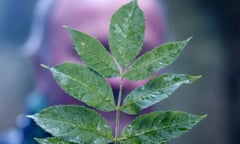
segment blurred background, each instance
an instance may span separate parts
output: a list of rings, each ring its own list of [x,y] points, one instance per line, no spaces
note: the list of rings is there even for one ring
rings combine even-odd
[[[188,133],[172,141],[171,144],[183,143],[190,144],[237,144],[240,140],[238,131],[240,130],[240,34],[240,9],[239,11],[240,2],[236,0],[227,1],[219,0],[182,0],[180,1],[172,0],[162,1],[164,5],[167,17],[169,41],[182,40],[192,36],[193,38],[180,57],[175,63],[168,68],[169,71],[177,73],[186,73],[198,75],[203,75],[202,79],[190,85],[183,86],[170,98],[160,103],[159,110],[181,110],[197,114],[208,114],[207,118]],[[0,133],[15,125],[18,114],[24,110],[24,103],[25,98],[32,88],[34,80],[32,69],[31,61],[22,55],[21,47],[26,40],[30,30],[34,7],[36,1],[21,0],[21,2],[14,0],[1,0],[0,3]]]
[[[0,3],[0,133],[7,130],[7,129],[15,126],[16,121],[18,114],[23,112],[24,108],[25,98],[30,91],[31,91],[34,78],[32,74],[31,61],[22,55],[21,47],[26,40],[30,31],[31,21],[32,21],[34,5],[37,1],[31,1],[25,0],[21,1],[13,0],[1,0]]]

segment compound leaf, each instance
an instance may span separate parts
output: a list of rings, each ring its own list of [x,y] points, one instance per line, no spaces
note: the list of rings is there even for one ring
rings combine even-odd
[[[114,55],[116,59],[122,67],[126,67],[138,54],[140,51],[143,44],[144,35],[145,27],[145,22],[144,15],[142,11],[138,6],[136,1],[133,1],[123,6],[118,10],[115,13],[112,17],[110,25],[109,43],[112,54]]]
[[[73,63],[67,62],[58,65],[54,67],[50,68],[50,70],[55,79],[61,88],[65,90],[68,94],[90,106],[94,107],[100,110],[107,111],[111,111],[115,110],[115,104],[113,95],[111,87],[101,75],[85,66]]]
[[[165,112],[154,112],[144,115],[138,117],[128,126],[123,130],[120,140],[125,144],[139,143],[144,144],[163,144],[185,133],[191,129],[195,125],[206,117],[206,115],[200,116],[177,111],[169,111]]]
[[[121,108],[122,111],[129,114],[135,114],[139,113],[142,109],[149,107],[161,101],[162,100],[167,98],[176,90],[183,84],[188,84],[200,78],[200,76],[194,76],[183,74],[164,74],[152,79],[147,83],[143,86],[136,89],[129,94],[125,99]]]
[[[71,34],[72,40],[74,44],[75,48],[76,52],[77,50],[78,55],[80,55],[85,64],[94,69],[100,73],[105,77],[114,77],[119,76],[119,71],[117,66],[110,54],[102,44],[96,39],[89,35],[79,31],[73,29],[69,27],[66,27],[69,31]]]
[[[187,38],[189,39],[183,41],[177,42],[172,42],[165,44],[161,45],[146,53],[137,59],[128,69],[128,70],[124,76],[126,78],[132,80],[139,80],[144,79],[150,76],[161,69],[171,64],[175,61],[191,38]]]
[[[55,106],[49,107],[43,110],[38,113],[28,117],[32,118],[42,129],[43,129],[51,134],[55,137],[60,137],[66,141],[69,142],[78,143],[101,144],[105,144],[113,141],[112,131],[108,123],[104,118],[94,111],[80,106],[70,106],[72,105],[67,106],[61,105],[63,106]],[[55,139],[48,139],[51,141],[58,141]]]

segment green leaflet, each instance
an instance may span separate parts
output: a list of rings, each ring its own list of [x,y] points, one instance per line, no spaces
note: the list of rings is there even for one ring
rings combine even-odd
[[[151,106],[159,102],[164,99],[168,98],[175,90],[183,84],[187,84],[191,83],[200,78],[200,76],[194,76],[183,74],[164,74],[152,79],[149,82],[143,86],[136,89],[129,94],[125,99],[121,108],[121,112],[122,111],[129,114],[137,114],[143,109]]]
[[[50,70],[55,79],[61,88],[65,90],[68,94],[90,106],[94,107],[100,110],[107,111],[111,111],[115,110],[115,104],[113,95],[112,90],[110,86],[101,75],[90,69],[88,67],[77,64],[67,62],[58,65],[52,68],[50,68]]]
[[[36,141],[40,144],[76,144],[78,143],[74,143],[66,141],[60,138],[52,137],[50,138],[35,138]]]
[[[33,119],[40,127],[56,137],[60,137],[66,141],[69,142],[77,143],[82,144],[80,143],[97,144],[105,144],[113,141],[112,131],[106,120],[104,118],[94,111],[83,107],[77,106],[53,106],[43,110],[40,112],[29,117]],[[52,141],[57,141],[55,140],[49,140]]]
[[[107,51],[105,47],[96,39],[86,34],[73,29],[69,27],[66,27],[71,34],[72,40],[74,44],[76,50],[78,54],[79,55],[80,55],[85,64],[94,69],[100,73],[105,77],[115,77],[120,75],[119,72],[118,68],[113,59]]]
[[[112,136],[112,130],[107,121],[95,111],[80,106],[66,105],[53,106],[45,109],[38,113],[30,116],[41,128],[50,133],[54,137],[37,139],[35,140],[40,144],[105,144],[113,142],[116,144],[164,144],[173,139],[187,132],[195,125],[206,117],[206,115],[200,116],[177,111],[158,112],[154,112],[137,117],[134,121],[123,130],[121,136],[118,135],[120,118],[120,111],[130,114],[138,114],[142,109],[147,108],[167,98],[183,84],[189,84],[201,77],[182,74],[164,74],[156,77],[150,80],[145,85],[134,90],[126,97],[121,105],[122,95],[123,91],[122,86],[124,78],[131,80],[140,80],[145,79],[158,71],[174,62],[191,38],[183,41],[169,43],[161,45],[139,57],[138,59],[134,60],[141,50],[143,42],[145,27],[145,21],[143,13],[137,4],[137,0],[133,0],[120,8],[112,17],[110,27],[109,43],[112,56],[97,39],[69,27],[65,28],[70,32],[76,51],[83,61],[85,65],[81,65],[69,62],[63,63],[51,68],[45,65],[41,65],[50,70],[58,85],[68,94],[94,108],[104,111],[116,111],[116,129],[115,137]],[[109,78],[112,77],[120,77],[121,80],[119,88],[119,98],[116,107],[112,90],[109,84],[104,78]]]
[[[168,111],[166,112],[154,112],[144,115],[138,117],[128,126],[124,129],[120,138],[123,144],[163,144],[187,132],[188,131],[195,125],[206,117],[206,115],[200,116],[195,115],[177,111]]]
[[[139,8],[136,1],[133,1],[123,6],[118,10],[115,13],[112,17],[110,27],[109,42],[112,53],[120,65],[124,68],[131,63],[133,59],[137,56],[140,51],[143,44],[144,35],[145,27],[145,21],[143,12]]]
[[[140,80],[145,79],[161,69],[173,63],[179,55],[186,45],[191,39],[191,38],[186,39],[188,40],[177,42],[172,42],[165,44],[161,45],[158,47],[146,53],[137,59],[128,69],[128,70],[124,76],[126,78],[132,80]]]

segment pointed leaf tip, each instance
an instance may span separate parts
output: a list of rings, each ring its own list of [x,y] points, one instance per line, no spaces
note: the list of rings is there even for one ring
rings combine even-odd
[[[203,76],[199,75],[197,76],[192,76],[192,81],[195,81],[201,78]]]
[[[50,67],[44,64],[40,64],[40,66],[46,69],[50,69]]]
[[[178,41],[183,44],[184,47],[183,48],[194,38],[192,36],[182,41]]]
[[[174,42],[170,42],[165,44],[160,45],[152,50],[146,53],[138,58],[129,66],[128,70],[124,75],[124,77],[130,80],[142,80],[152,75],[161,69],[171,64],[178,58],[182,51],[190,40],[191,40],[191,37],[187,39],[186,40]]]
[[[206,115],[202,115],[201,118],[200,116],[201,120],[205,119],[208,115],[209,114],[204,114]]]
[[[34,119],[35,118],[34,115],[26,115],[27,118]]]
[[[70,27],[66,25],[63,25],[63,28],[68,29],[66,30],[70,29]]]
[[[193,39],[193,36],[192,36],[188,38],[185,40],[188,42]]]

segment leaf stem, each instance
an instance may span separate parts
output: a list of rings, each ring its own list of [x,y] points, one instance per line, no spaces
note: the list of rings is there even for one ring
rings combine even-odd
[[[121,72],[120,85],[119,94],[117,102],[116,115],[116,120],[115,135],[115,139],[114,144],[118,144],[119,136],[120,119],[120,110],[122,95],[123,81],[123,75]]]

